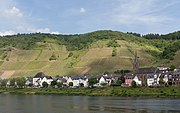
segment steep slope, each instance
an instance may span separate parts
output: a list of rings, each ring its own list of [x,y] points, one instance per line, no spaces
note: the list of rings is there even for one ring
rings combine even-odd
[[[163,53],[166,44],[168,48],[175,42],[173,41],[159,40],[155,41],[149,40],[131,35],[119,32],[109,31],[97,31],[95,32],[78,35],[61,35],[39,34],[27,34],[11,36],[4,37],[0,37],[0,42],[1,46],[0,51],[0,76],[6,77],[29,76],[34,76],[38,72],[42,71],[48,75],[56,76],[57,75],[69,75],[84,74],[89,73],[91,74],[109,72],[113,72],[116,70],[126,69],[133,70],[133,65],[134,53],[137,52],[140,66],[142,67],[149,66],[159,66],[163,65],[167,66],[174,65],[177,67],[179,66],[179,59],[180,55],[178,51],[174,57],[174,59],[161,59],[160,55]],[[108,43],[112,41],[113,39],[121,46],[114,47],[108,46]],[[113,50],[116,53],[113,57]]]
[[[7,57],[3,60],[1,62],[0,71],[3,75],[4,76],[10,77],[25,76],[32,76],[38,72],[42,71],[49,75],[54,75],[52,76],[61,75],[72,75],[76,74],[95,73],[111,72],[120,69],[128,69],[132,70],[132,66],[134,55],[134,51],[137,51],[139,57],[139,61],[141,66],[145,66],[154,65],[153,63],[155,59],[155,58],[145,51],[143,46],[140,46],[136,44],[122,40],[117,40],[117,41],[121,47],[117,47],[117,55],[113,57],[112,56],[113,47],[107,47],[107,42],[108,44],[109,40],[101,40],[103,41],[98,41],[94,43],[93,42],[89,48],[90,49],[86,49],[75,51],[70,51],[74,54],[72,56],[68,57],[70,52],[66,50],[64,46],[58,45],[54,43],[49,43],[49,45],[57,47],[54,49],[32,50],[17,50],[5,51],[3,52],[8,52]],[[55,54],[56,58],[56,60],[49,60],[52,54]]]

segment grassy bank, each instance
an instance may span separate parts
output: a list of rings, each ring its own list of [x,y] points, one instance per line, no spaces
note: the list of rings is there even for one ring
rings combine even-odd
[[[80,88],[74,89],[70,88],[56,89],[49,88],[35,89],[28,88],[24,89],[6,88],[7,89],[2,88],[0,89],[0,93],[3,94],[28,94],[45,95],[67,95],[80,96],[78,95],[85,96],[119,96],[126,97],[124,96],[135,97],[143,96],[160,97],[180,97],[180,87],[172,87],[154,88],[120,88],[116,87],[118,88]]]

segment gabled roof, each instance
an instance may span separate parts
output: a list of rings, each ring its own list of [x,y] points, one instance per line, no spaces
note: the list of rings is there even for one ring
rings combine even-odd
[[[136,76],[138,80],[141,81],[142,80],[140,76],[136,75],[133,77],[133,80]]]
[[[112,77],[106,76],[102,76],[105,80],[110,79],[112,79]]]
[[[145,74],[156,73],[158,69],[154,67],[149,67],[145,68],[140,68],[134,73],[137,74]]]
[[[44,76],[48,79],[54,79],[50,76]]]
[[[153,78],[154,78],[154,74],[150,73],[152,74],[147,74],[146,78],[148,79]]]
[[[132,74],[127,74],[123,77],[126,79],[133,79],[134,77],[134,75]]]
[[[85,79],[90,78],[90,75],[73,75],[75,76],[71,76],[69,77],[73,80],[80,80],[78,79],[87,80]]]
[[[46,75],[42,72],[40,72],[36,74],[33,78],[44,78],[45,76]]]

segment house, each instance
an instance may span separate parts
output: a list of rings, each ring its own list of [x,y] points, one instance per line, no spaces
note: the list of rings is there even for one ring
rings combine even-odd
[[[158,71],[158,73],[167,73],[168,72],[168,68],[166,67],[157,67]]]
[[[80,75],[78,76],[74,76],[68,77],[67,82],[67,84],[68,86],[71,81],[73,84],[72,88],[73,87],[88,87],[88,78],[86,76]]]
[[[45,77],[44,73],[40,72],[36,74],[33,78],[33,86],[36,87],[40,87],[41,85],[41,80]]]
[[[147,74],[147,86],[158,86],[159,84],[160,74]]]
[[[173,85],[176,86],[180,86],[180,72],[174,72],[173,75]]]
[[[154,80],[154,75],[153,74],[149,74],[147,77],[147,86],[153,86]]]
[[[37,73],[33,78],[33,86],[36,87],[43,87],[42,83],[45,82],[47,82],[49,86],[53,80],[51,76],[45,76],[45,74],[41,72]]]
[[[125,81],[124,85],[127,86],[131,86],[131,84],[133,80],[134,77],[133,74],[127,74],[123,77],[125,77]]]
[[[42,86],[43,82],[47,82],[49,86],[53,80],[54,79],[50,76],[44,76],[46,77],[42,77],[44,78],[42,79],[40,84],[42,88],[43,84]]]
[[[67,85],[67,79],[63,77],[60,77],[56,79],[56,81],[65,85]]]
[[[109,86],[110,86],[112,81],[112,77],[111,77],[106,74],[107,75],[102,75],[99,80],[99,85],[106,84]]]
[[[142,84],[141,78],[139,76],[135,75],[133,79],[133,81],[135,81],[138,86],[141,86]]]
[[[148,67],[146,68],[139,68],[134,74],[138,76],[142,81],[142,85],[145,85],[146,87],[147,83],[147,78],[150,78],[147,76],[154,74],[154,75],[161,72],[158,72],[158,68],[154,67]]]

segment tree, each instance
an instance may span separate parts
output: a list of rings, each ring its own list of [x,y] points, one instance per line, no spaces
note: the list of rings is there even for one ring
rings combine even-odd
[[[73,53],[71,51],[68,56],[69,57],[73,56]]]
[[[93,78],[89,78],[88,82],[90,87],[94,87],[92,86],[98,82],[96,78],[97,77],[91,77]]]
[[[107,44],[108,47],[112,47],[117,48],[115,47],[120,47],[120,46],[117,41],[113,39],[114,40],[109,41]]]
[[[48,87],[48,83],[44,81],[42,84],[43,88],[47,88]]]
[[[58,89],[60,87],[62,87],[63,83],[61,82],[57,82]]]
[[[53,60],[57,60],[55,53],[53,53],[49,59],[50,61]]]
[[[117,56],[117,49],[115,48],[113,48],[112,55],[112,57]]]
[[[111,86],[121,86],[122,84],[122,80],[118,80],[113,82],[112,81]]]
[[[137,87],[137,85],[135,81],[133,80],[131,84],[132,87],[135,88]]]
[[[69,86],[73,86],[73,82],[69,82]]]
[[[33,83],[29,83],[28,85],[29,87],[33,87]]]
[[[79,83],[80,88],[81,87],[84,87],[84,84],[83,83]]]
[[[101,83],[101,86],[105,87],[106,85],[107,87],[107,83]]]
[[[121,80],[117,80],[116,83],[117,86],[121,86],[122,85],[122,81]]]
[[[57,81],[53,80],[51,83],[51,85],[53,88],[56,84],[57,86]]]
[[[117,70],[113,72],[116,74],[123,74],[130,73],[132,71],[128,70]]]
[[[175,68],[177,68],[173,65],[171,65],[169,69],[169,71],[174,71]]]
[[[1,87],[6,87],[8,80],[9,79],[2,79],[1,83]]]
[[[16,81],[18,87],[21,88],[25,87],[25,85],[26,81],[24,77],[20,77],[22,78],[17,78]]]
[[[15,87],[16,83],[15,85],[16,80],[13,78],[11,79],[10,80],[10,85],[11,87]]]
[[[162,76],[161,78],[160,76],[159,82],[160,86],[163,86],[165,83]]]

